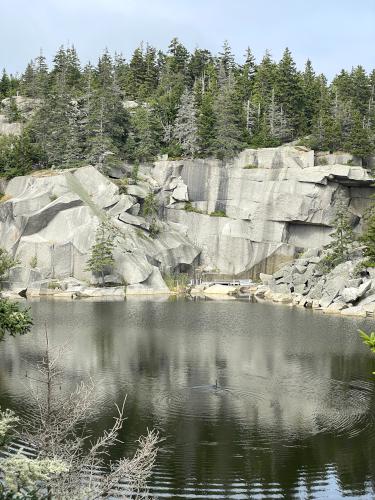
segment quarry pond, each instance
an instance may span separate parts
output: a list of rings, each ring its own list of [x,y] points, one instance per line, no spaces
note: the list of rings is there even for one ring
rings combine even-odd
[[[34,320],[33,332],[0,344],[0,406],[13,408],[22,415],[28,412],[29,398],[26,378],[27,363],[40,356],[44,347],[44,326],[46,321],[51,343],[69,345],[62,364],[64,379],[61,390],[72,390],[79,381],[93,379],[99,403],[90,423],[93,433],[99,433],[111,423],[115,403],[120,404],[126,394],[127,421],[122,436],[124,443],[117,446],[112,459],[133,452],[136,438],[148,428],[158,428],[163,439],[150,486],[151,493],[157,498],[237,498],[375,498],[375,452],[375,358],[362,343],[357,333],[358,329],[374,330],[374,320],[322,315],[317,312],[264,303],[253,303],[243,300],[191,300],[156,297],[134,297],[120,302],[43,300],[29,302]]]

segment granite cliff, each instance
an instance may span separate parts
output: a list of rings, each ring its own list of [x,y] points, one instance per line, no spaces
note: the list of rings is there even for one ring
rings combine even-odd
[[[9,286],[15,291],[26,290],[29,295],[51,289],[51,280],[60,281],[59,293],[83,290],[95,278],[84,269],[98,224],[103,217],[110,220],[118,236],[115,252],[116,266],[106,282],[119,286],[110,292],[123,294],[123,283],[127,284],[127,293],[167,292],[162,272],[191,272],[195,269],[208,274],[214,273],[229,277],[256,277],[260,272],[271,274],[302,251],[319,248],[328,243],[337,204],[342,202],[348,207],[354,230],[359,232],[363,224],[363,216],[374,190],[371,186],[374,180],[358,159],[346,154],[335,154],[316,157],[313,151],[298,146],[284,146],[277,148],[246,150],[231,162],[208,159],[180,160],[176,161],[162,160],[141,167],[137,184],[128,183],[125,194],[119,188],[119,180],[129,176],[132,167],[125,165],[108,169],[105,174],[91,166],[68,170],[40,171],[27,176],[15,178],[2,187],[5,194],[0,205],[0,244],[15,256],[20,264],[11,270]],[[150,192],[154,192],[159,204],[159,233],[156,238],[151,238],[149,221],[142,216],[143,201]]]

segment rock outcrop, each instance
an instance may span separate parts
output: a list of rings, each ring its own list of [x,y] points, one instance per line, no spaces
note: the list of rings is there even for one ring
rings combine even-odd
[[[82,291],[82,285],[98,281],[85,268],[91,247],[95,240],[96,230],[101,220],[107,220],[112,226],[116,236],[114,275],[110,278],[111,284],[127,285],[129,293],[138,290],[142,293],[155,291],[165,293],[167,289],[161,275],[161,271],[172,272],[183,266],[189,267],[201,252],[172,224],[159,222],[159,235],[154,239],[150,236],[148,223],[144,218],[127,213],[131,208],[141,202],[147,192],[151,192],[153,183],[144,182],[132,190],[132,195],[120,194],[118,186],[91,165],[76,170],[60,171],[46,171],[12,179],[6,187],[6,200],[0,204],[0,226],[1,244],[21,263],[10,272],[10,287],[15,290],[27,289],[29,294],[50,294],[78,292],[80,296],[87,296],[91,291]],[[64,290],[64,279],[77,278],[82,283],[67,286]]]
[[[290,293],[291,283],[304,298],[311,289],[311,300],[316,300],[319,294],[311,284],[317,277],[315,267],[318,249],[328,243],[338,202],[346,204],[355,231],[361,231],[363,214],[371,202],[374,178],[353,157],[329,155],[328,159],[315,160],[313,151],[298,146],[283,146],[278,148],[246,150],[231,162],[208,159],[169,161],[164,159],[151,164],[140,166],[137,183],[132,181],[132,165],[123,165],[109,168],[106,176],[91,166],[76,169],[44,171],[13,179],[4,187],[6,196],[0,207],[0,243],[21,262],[11,275],[11,286],[16,289],[43,289],[45,280],[62,280],[73,277],[81,282],[93,282],[93,276],[85,270],[88,256],[99,222],[105,217],[111,221],[119,240],[114,253],[116,264],[107,284],[122,286],[125,282],[129,292],[166,291],[160,272],[182,272],[218,273],[223,277],[252,278],[273,273],[305,250],[312,249],[311,257],[295,262],[286,275],[275,279],[279,294]],[[322,307],[329,308],[338,295],[344,304],[356,304],[360,298],[357,285],[348,285],[337,278],[330,287],[325,287]],[[143,216],[142,207],[149,192],[153,192],[160,206],[158,217],[159,234],[153,239],[151,219]],[[119,186],[125,176],[128,181],[122,185],[121,194]],[[333,161],[345,161],[349,164],[338,164]],[[341,288],[347,288],[342,297]]]
[[[374,191],[372,187],[373,179],[366,170],[360,166],[334,164],[314,166],[314,153],[303,148],[284,146],[285,147],[243,151],[232,163],[225,164],[217,160],[157,161],[151,173],[162,184],[170,184],[171,179],[182,179],[186,185],[191,206],[185,211],[182,203],[172,203],[166,206],[166,220],[180,224],[191,241],[202,249],[201,265],[204,270],[215,270],[227,276],[254,277],[261,272],[273,272],[285,262],[292,260],[296,253],[308,248],[319,248],[328,243],[338,202],[345,204],[352,216],[352,221],[356,231],[361,231],[363,214],[370,203],[370,198]],[[218,214],[226,217],[213,217]]]
[[[350,316],[373,316],[375,311],[375,275],[371,270],[362,272],[363,276],[358,276],[357,266],[360,261],[360,250],[354,250],[349,261],[340,264],[327,274],[323,274],[319,265],[322,256],[318,257],[318,252],[308,251],[299,258],[285,265],[272,275],[260,275],[262,284],[257,286],[253,292],[256,298],[302,306],[302,307],[315,309],[327,314],[340,314]]]

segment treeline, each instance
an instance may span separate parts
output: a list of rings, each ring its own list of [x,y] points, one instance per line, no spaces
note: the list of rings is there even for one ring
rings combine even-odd
[[[95,66],[89,64],[82,66],[74,47],[60,47],[49,69],[43,54],[30,62],[20,77],[9,76],[4,70],[0,85],[0,98],[8,98],[5,111],[10,120],[21,120],[23,116],[12,97],[17,94],[37,100],[37,110],[27,122],[21,137],[0,140],[0,169],[24,169],[36,164],[43,167],[76,165],[81,162],[102,163],[127,159],[138,162],[151,160],[160,154],[166,153],[173,157],[215,156],[221,158],[231,157],[243,148],[276,146],[296,139],[317,150],[344,150],[364,157],[375,152],[375,70],[368,75],[360,65],[349,72],[342,70],[329,85],[326,76],[315,74],[311,61],[307,61],[303,71],[298,70],[289,49],[285,50],[279,62],[274,61],[268,51],[258,64],[249,48],[241,64],[236,61],[227,42],[217,56],[204,49],[197,49],[191,54],[177,39],[173,39],[166,54],[148,45],[138,47],[128,62],[119,53],[113,57],[105,50]]]

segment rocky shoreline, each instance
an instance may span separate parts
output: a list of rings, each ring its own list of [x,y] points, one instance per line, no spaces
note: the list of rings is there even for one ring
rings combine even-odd
[[[261,274],[260,278],[262,283],[254,287],[251,291],[256,299],[269,301],[321,311],[325,314],[339,314],[344,316],[375,317],[375,269],[364,269],[359,275],[357,266],[361,261],[361,253],[360,249],[352,252],[351,259],[338,265],[327,274],[322,273],[319,264],[322,257],[320,249],[306,251],[299,259],[287,264],[272,275]]]
[[[232,285],[214,284],[195,285],[186,289],[186,293],[192,297],[216,298],[246,296],[258,302],[268,302],[309,309],[327,314],[358,317],[375,317],[375,269],[365,269],[359,274],[357,269],[362,257],[360,248],[352,252],[351,259],[338,265],[327,274],[322,273],[319,264],[323,256],[321,249],[310,249],[295,260],[286,264],[273,274],[260,274],[260,283],[244,287]],[[13,290],[3,291],[1,297],[13,299],[24,297],[28,299],[42,298],[63,299],[82,299],[123,300],[128,297],[179,295],[160,283],[160,288],[152,288],[140,285],[96,287],[73,278],[67,278],[62,280],[53,282],[46,280],[35,288],[28,288],[22,291]]]

